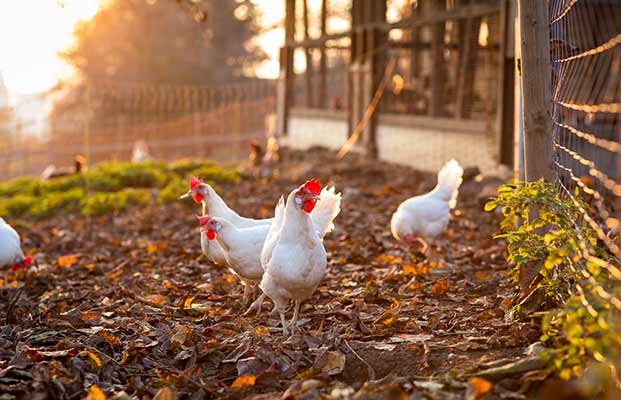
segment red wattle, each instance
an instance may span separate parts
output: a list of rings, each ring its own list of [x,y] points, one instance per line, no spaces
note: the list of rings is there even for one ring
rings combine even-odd
[[[199,194],[195,194],[194,196],[193,194],[193,198],[196,203],[201,203],[204,199],[204,197],[203,196]]]
[[[312,212],[316,204],[316,200],[308,200],[303,204],[302,208],[305,212],[310,213]]]
[[[206,232],[206,235],[209,240],[214,240],[216,237],[216,233],[213,231],[210,230]]]

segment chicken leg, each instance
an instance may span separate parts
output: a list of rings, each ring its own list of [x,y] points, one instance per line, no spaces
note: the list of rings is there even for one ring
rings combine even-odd
[[[294,333],[297,328],[297,323],[299,315],[299,311],[301,302],[302,301],[296,300],[293,302],[295,303],[294,308],[294,313],[292,319],[290,323],[290,327]]]
[[[248,284],[244,284],[244,290],[242,303],[243,305],[247,305],[250,301],[252,297],[253,291],[254,293],[253,288],[252,286]]]
[[[250,315],[252,311],[256,310],[256,315],[259,315],[261,312],[263,302],[266,296],[263,292],[250,306],[247,310],[243,315],[246,316]]]

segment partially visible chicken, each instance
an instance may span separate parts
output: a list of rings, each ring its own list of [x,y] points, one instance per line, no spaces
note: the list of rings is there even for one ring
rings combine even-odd
[[[244,304],[248,303],[252,294],[253,289],[261,278],[263,274],[260,258],[261,251],[266,237],[270,228],[270,225],[261,225],[249,228],[239,229],[225,219],[217,217],[213,217],[207,216],[198,217],[201,229],[201,235],[205,237],[208,241],[216,241],[220,248],[227,264],[232,272],[241,279],[244,288],[244,296],[243,300]]]
[[[314,228],[310,214],[314,209],[320,193],[320,183],[315,180],[310,180],[290,193],[283,212],[276,211],[277,217],[270,229],[261,256],[264,272],[263,277],[259,285],[262,290],[274,303],[276,309],[279,313],[284,332],[287,336],[288,331],[285,319],[285,313],[289,300],[293,299],[295,304],[293,317],[291,321],[292,330],[296,328],[301,302],[311,297],[325,275],[327,260],[327,255],[321,239]]]
[[[266,151],[263,159],[263,163],[267,165],[271,165],[280,161],[281,155],[280,146],[276,137],[272,136],[268,138],[266,147]]]
[[[257,141],[253,140],[249,140],[248,144],[250,153],[249,155],[249,159],[253,167],[258,167],[262,162],[264,155],[263,150],[261,146]]]
[[[195,177],[190,178],[190,190],[179,198],[192,197],[196,203],[203,203],[203,214],[207,213],[212,216],[224,218],[233,224],[236,228],[246,228],[261,225],[271,225],[274,219],[254,219],[243,217],[230,208],[218,194],[210,185]],[[313,224],[320,238],[322,238],[334,228],[333,221],[340,212],[341,194],[335,192],[334,186],[330,188],[324,188],[319,195],[320,202],[311,213]]]
[[[81,155],[76,155],[74,158],[74,165],[71,167],[67,166],[63,167],[57,167],[52,164],[48,165],[45,169],[41,174],[41,180],[46,181],[50,179],[86,172],[87,169],[86,164],[86,158]]]
[[[5,283],[8,271],[5,267],[10,267],[11,271],[15,272],[28,267],[33,261],[31,256],[25,256],[21,248],[21,243],[19,235],[10,225],[6,223],[4,219],[0,218],[0,268],[4,269],[5,279]]]
[[[149,148],[145,140],[139,140],[134,143],[132,150],[132,154],[131,161],[133,163],[138,163],[148,161],[153,159],[149,152]]]
[[[432,191],[423,195],[413,197],[403,202],[392,216],[391,229],[393,236],[398,240],[402,240],[411,245],[420,241],[423,245],[422,252],[426,255],[433,240],[445,230],[448,224],[450,209],[455,208],[459,188],[462,182],[463,170],[455,160],[451,160],[444,165],[438,174],[438,183]]]

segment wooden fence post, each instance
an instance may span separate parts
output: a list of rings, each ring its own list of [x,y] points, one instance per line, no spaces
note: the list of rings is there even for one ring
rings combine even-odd
[[[553,144],[551,111],[552,107],[549,34],[548,1],[542,0],[518,0],[519,12],[521,62],[522,113],[524,137],[525,178],[529,181],[534,181],[542,178],[551,183],[554,177],[552,168]]]
[[[279,58],[280,62],[280,71],[277,89],[277,103],[276,107],[277,117],[277,128],[276,126],[277,135],[282,136],[287,135],[289,109],[294,101],[293,88],[294,71],[293,67],[294,55],[294,49],[290,44],[295,38],[295,0],[285,0],[285,45],[280,50]]]

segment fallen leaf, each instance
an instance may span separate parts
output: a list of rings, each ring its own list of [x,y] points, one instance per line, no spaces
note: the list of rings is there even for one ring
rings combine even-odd
[[[191,297],[186,298],[184,302],[184,308],[190,308],[194,299],[195,299],[195,296],[191,296]]]
[[[101,390],[100,388],[93,384],[90,388],[88,393],[84,400],[106,400],[106,396],[105,395]]]
[[[168,302],[169,299],[165,296],[158,294],[153,294],[155,295],[150,295],[145,298],[146,301],[151,304],[156,306],[160,306]]]
[[[113,346],[121,344],[120,340],[112,333],[104,330],[104,331],[99,332],[99,335],[108,343]]]
[[[72,254],[70,255],[66,255],[58,257],[58,261],[57,259],[58,264],[62,267],[68,268],[72,266],[76,263],[78,259],[78,255],[76,254]]]
[[[243,375],[236,378],[236,380],[231,384],[231,388],[236,388],[234,389],[252,386],[254,386],[256,381],[256,376],[254,375]]]
[[[444,296],[446,293],[448,289],[448,280],[446,279],[442,279],[438,281],[432,286],[432,293],[438,296]]]
[[[317,359],[315,363],[314,368],[318,369],[323,372],[329,375],[335,375],[339,374],[344,371],[345,366],[346,358],[344,354],[339,351],[329,351],[320,355]]]
[[[403,258],[401,257],[397,257],[390,255],[380,255],[375,258],[375,260],[377,263],[385,265],[390,264],[402,264],[403,262]]]
[[[469,381],[472,386],[474,390],[475,398],[479,398],[490,391],[494,385],[492,383],[482,378],[476,377],[472,377]]]
[[[268,328],[264,326],[258,326],[254,328],[255,335],[259,337],[265,337],[270,336],[270,334]]]
[[[87,354],[93,365],[95,367],[98,369],[100,369],[101,368],[103,364],[100,358],[97,354],[90,352],[87,353]]]
[[[162,388],[157,392],[153,398],[153,400],[176,400],[177,396],[175,388],[165,387],[163,388]]]

